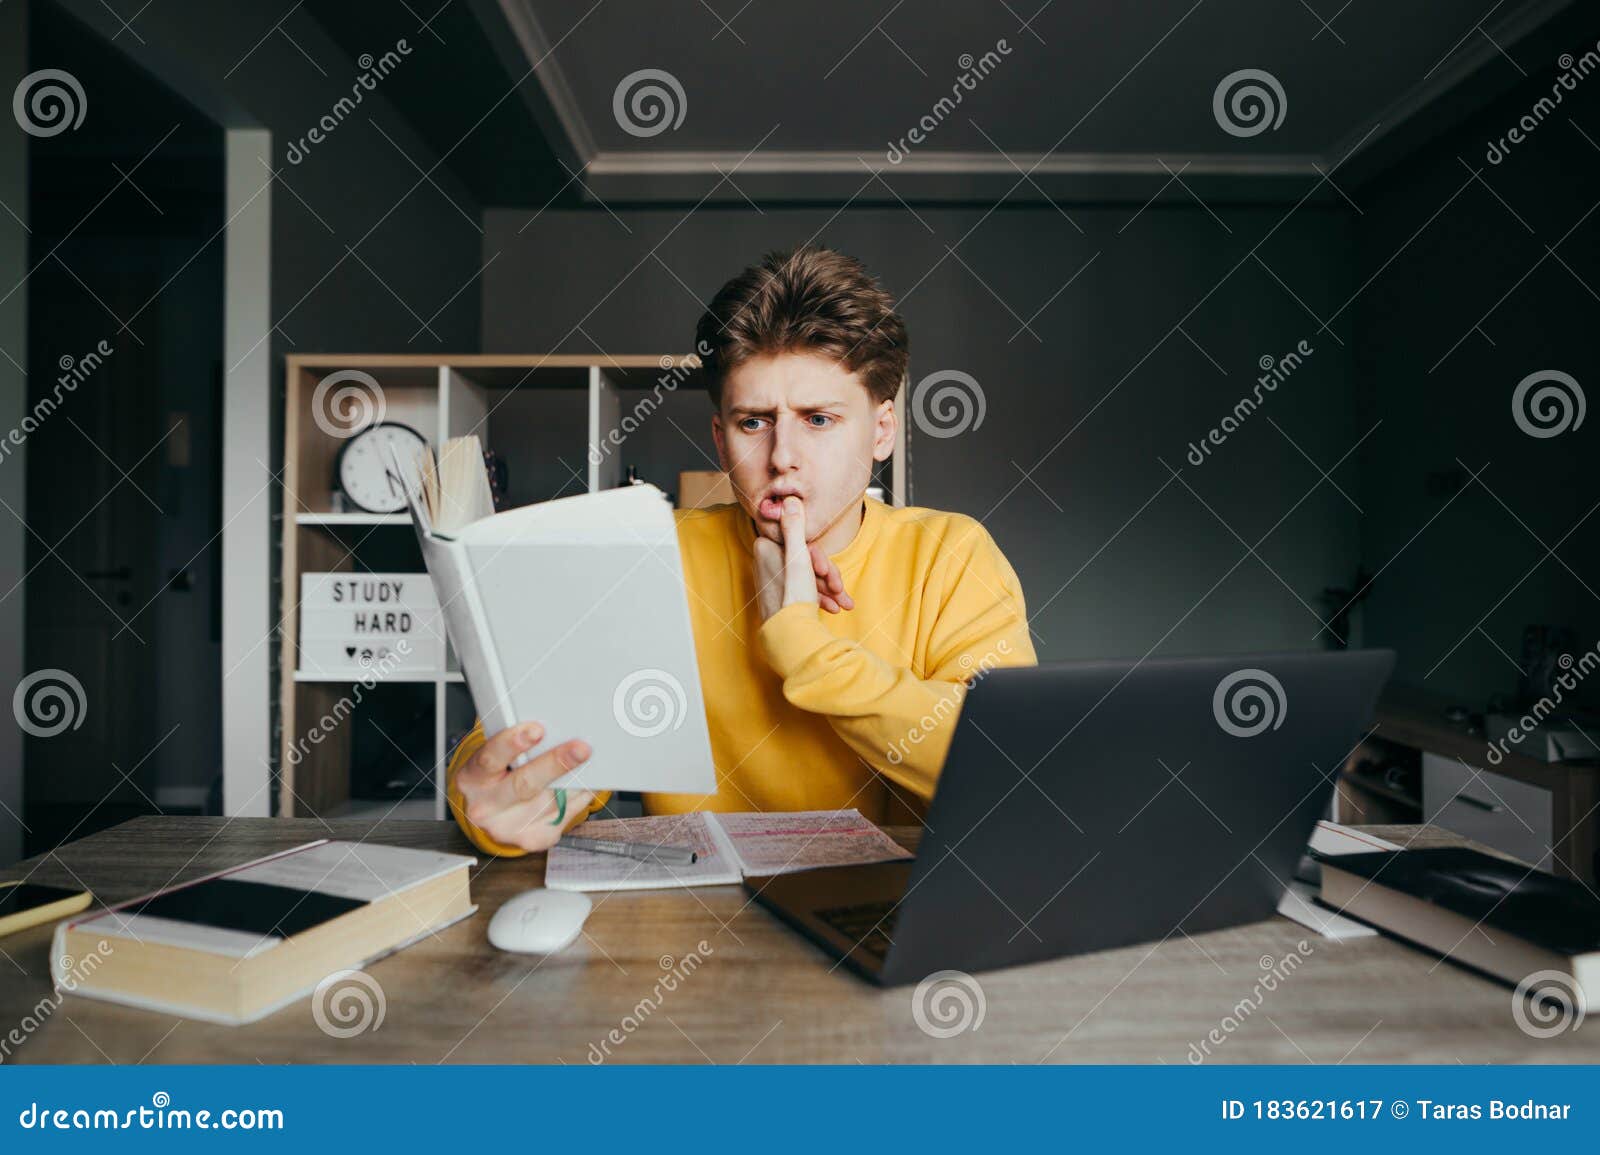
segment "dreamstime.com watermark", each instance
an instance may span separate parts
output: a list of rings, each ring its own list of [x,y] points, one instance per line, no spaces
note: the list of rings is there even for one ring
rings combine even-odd
[[[281,1131],[285,1129],[284,1111],[277,1108],[225,1108],[220,1110],[172,1108],[170,1093],[158,1090],[151,1098],[151,1104],[119,1111],[107,1108],[53,1108],[33,1101],[18,1114],[18,1125],[27,1130],[109,1130],[113,1131],[152,1130],[182,1131],[187,1130],[264,1130]]]
[[[682,85],[674,75],[662,69],[646,68],[630,73],[619,82],[613,93],[613,111],[616,122],[627,134],[640,138],[650,138],[681,126],[687,113],[687,97]]]
[[[663,974],[657,978],[650,991],[634,1007],[599,1043],[591,1043],[587,1055],[590,1065],[599,1065],[611,1057],[612,1048],[620,1048],[664,1003],[667,995],[672,993],[697,970],[714,951],[707,941],[701,939],[689,953],[676,959],[669,955],[660,956],[659,964]]]
[[[980,428],[986,414],[986,396],[981,386],[973,376],[961,370],[948,369],[936,371],[922,378],[912,391],[910,406],[913,422],[918,429],[930,436],[942,439],[953,438],[968,430]]]
[[[961,707],[967,692],[991,671],[1001,665],[1000,659],[1014,652],[1009,640],[1001,637],[993,648],[978,659],[969,653],[960,655],[959,663],[962,669],[971,673],[963,681],[950,683],[950,689],[937,700],[932,710],[918,719],[905,736],[894,743],[886,750],[887,760],[894,765],[899,765],[909,753],[909,747],[919,745]]]
[[[402,637],[396,641],[393,651],[370,664],[363,675],[352,687],[351,693],[343,696],[314,722],[310,730],[296,741],[286,756],[291,766],[298,766],[309,752],[308,746],[318,746],[337,729],[361,702],[366,691],[385,678],[412,651],[409,639]]]
[[[1582,988],[1570,973],[1557,970],[1540,970],[1527,975],[1517,985],[1512,995],[1511,1007],[1513,1020],[1523,1033],[1533,1038],[1543,1039],[1579,1029],[1586,1015],[1585,999]]]
[[[683,683],[668,671],[656,668],[646,668],[627,674],[614,689],[612,705],[614,719],[622,730],[634,737],[649,738],[680,728],[688,715],[687,698]]]
[[[19,127],[30,135],[42,138],[52,137],[81,126],[87,113],[87,99],[82,85],[71,73],[58,69],[43,69],[25,75],[15,89],[13,96],[13,112]]]
[[[1489,142],[1486,152],[1486,161],[1495,166],[1507,158],[1514,146],[1523,143],[1563,101],[1565,93],[1575,91],[1578,83],[1600,67],[1600,41],[1596,45],[1575,59],[1569,52],[1558,57],[1558,65],[1562,70],[1551,87],[1551,96],[1543,96],[1500,138]]]
[[[941,970],[928,975],[916,986],[911,999],[912,1020],[924,1034],[937,1039],[945,1039],[980,1029],[986,1013],[986,999],[979,981],[970,974],[957,970]]]
[[[1576,661],[1568,654],[1561,654],[1556,661],[1562,672],[1555,677],[1551,694],[1540,698],[1508,730],[1504,736],[1489,744],[1486,757],[1490,764],[1499,765],[1512,746],[1518,744],[1528,737],[1561,706],[1567,694],[1576,690],[1579,684],[1600,666],[1600,641],[1594,648],[1583,653]]]
[[[82,958],[74,960],[69,955],[58,960],[61,974],[52,993],[39,1000],[5,1036],[0,1038],[0,1063],[5,1062],[61,1005],[65,995],[76,990],[78,985],[98,970],[101,964],[115,952],[109,940],[101,939],[96,942],[95,948]]]
[[[1213,96],[1213,111],[1216,122],[1228,134],[1242,138],[1252,137],[1281,126],[1287,114],[1287,97],[1281,83],[1270,73],[1260,69],[1244,68],[1228,74],[1216,86]]]
[[[662,404],[663,396],[675,392],[695,371],[694,366],[680,362],[677,357],[663,356],[658,363],[663,372],[649,393],[641,396],[629,412],[622,417],[616,426],[608,430],[599,444],[590,444],[587,461],[592,465],[599,465],[633,433]],[[711,353],[710,346],[703,340],[697,343],[696,353],[703,363]]]
[[[49,395],[40,398],[0,443],[0,461],[4,460],[13,449],[21,447],[29,436],[61,405],[64,394],[75,392],[78,386],[98,369],[114,350],[107,340],[102,339],[88,352],[77,358],[64,354],[57,362],[61,372]]]
[[[319,380],[312,393],[311,406],[313,421],[322,432],[337,439],[347,439],[371,425],[383,422],[386,415],[386,398],[381,385],[371,374],[355,369],[334,371]]]
[[[87,713],[86,694],[80,681],[68,671],[50,667],[27,675],[16,687],[13,697],[14,716],[20,729],[35,738],[51,738],[70,729],[80,728]]]
[[[1522,379],[1514,390],[1511,403],[1514,422],[1522,432],[1537,439],[1549,439],[1580,428],[1586,415],[1586,396],[1580,384],[1572,375],[1560,370],[1548,369],[1534,372]]]
[[[1256,668],[1245,668],[1230,673],[1219,681],[1213,696],[1213,710],[1216,721],[1224,731],[1235,737],[1250,738],[1281,726],[1286,715],[1287,704],[1286,693],[1280,681],[1268,671]]]
[[[954,111],[963,102],[965,94],[976,90],[978,83],[992,74],[1012,51],[1006,39],[1000,38],[994,47],[976,58],[970,53],[962,53],[957,62],[962,71],[951,86],[951,94],[938,99],[927,114],[923,115],[909,131],[897,141],[889,142],[886,158],[891,165],[898,165],[910,154],[913,146],[922,145]]]
[[[306,158],[314,146],[323,143],[363,101],[366,93],[375,91],[378,82],[391,74],[412,51],[404,37],[396,41],[395,47],[376,59],[369,53],[361,55],[357,62],[362,71],[351,86],[351,96],[342,96],[332,107],[308,132],[297,140],[290,141],[286,157],[289,164],[296,166]]]
[[[1303,338],[1292,350],[1275,359],[1269,354],[1263,355],[1258,362],[1261,373],[1252,389],[1251,394],[1241,397],[1228,414],[1197,443],[1190,442],[1186,459],[1194,466],[1201,466],[1212,452],[1213,447],[1220,447],[1262,404],[1266,395],[1275,392],[1278,386],[1289,378],[1316,350]]]
[[[369,973],[356,969],[344,969],[329,974],[318,983],[311,998],[312,1018],[323,1034],[335,1038],[350,1038],[381,1027],[386,1013],[386,998],[381,985]]]
[[[1244,1023],[1246,1019],[1263,1005],[1267,995],[1279,988],[1302,964],[1305,958],[1314,952],[1310,943],[1303,939],[1280,960],[1275,960],[1269,955],[1260,956],[1259,965],[1263,973],[1255,982],[1250,993],[1235,1004],[1228,1014],[1197,1043],[1191,1043],[1187,1056],[1190,1065],[1198,1065],[1211,1056],[1214,1048],[1220,1048]]]

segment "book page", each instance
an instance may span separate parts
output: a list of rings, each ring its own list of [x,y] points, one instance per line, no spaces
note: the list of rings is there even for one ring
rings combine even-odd
[[[824,867],[851,865],[910,859],[914,856],[853,809],[846,810],[763,813],[726,813],[713,816],[735,847],[745,875],[773,875]]]
[[[721,833],[710,825],[704,812],[637,818],[587,821],[574,828],[572,834],[590,838],[684,846],[696,852],[699,857],[693,865],[674,865],[573,848],[558,843],[548,853],[544,884],[547,888],[579,891],[666,888],[736,883],[741,880],[737,860]]]
[[[239,959],[250,958],[283,942],[282,936],[180,921],[157,916],[125,911],[109,911],[76,925],[93,934],[182,949],[194,950]]]
[[[436,532],[447,535],[454,535],[466,526],[495,514],[482,445],[478,437],[470,435],[448,439],[441,448],[437,463],[437,505],[431,511]]]
[[[1377,837],[1364,831],[1326,820],[1318,820],[1312,832],[1308,845],[1310,850],[1329,855],[1403,849],[1400,845]]]
[[[378,844],[343,841],[330,841],[293,855],[277,857],[233,872],[228,876],[237,881],[250,881],[370,902],[418,885],[464,865],[471,865],[476,859],[461,855]]]

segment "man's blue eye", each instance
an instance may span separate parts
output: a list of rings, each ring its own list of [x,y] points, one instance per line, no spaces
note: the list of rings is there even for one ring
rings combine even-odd
[[[824,414],[812,414],[811,418],[819,420],[828,423],[832,422],[831,416]],[[824,426],[813,426],[819,428]]]

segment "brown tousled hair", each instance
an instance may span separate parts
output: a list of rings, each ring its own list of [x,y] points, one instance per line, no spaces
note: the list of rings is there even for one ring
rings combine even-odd
[[[906,372],[909,348],[905,324],[891,297],[855,258],[809,243],[787,251],[774,251],[726,283],[717,293],[696,325],[696,343],[713,405],[720,408],[723,383],[737,366],[757,356],[806,351],[830,355],[849,372],[858,373],[874,404],[894,398]]]

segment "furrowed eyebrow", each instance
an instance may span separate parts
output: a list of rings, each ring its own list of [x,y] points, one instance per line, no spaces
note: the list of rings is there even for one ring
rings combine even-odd
[[[736,416],[769,416],[777,411],[773,407],[761,408],[738,406],[730,409],[730,414]],[[827,409],[835,409],[844,407],[843,401],[830,400],[799,407],[797,411],[805,413],[818,412]]]

